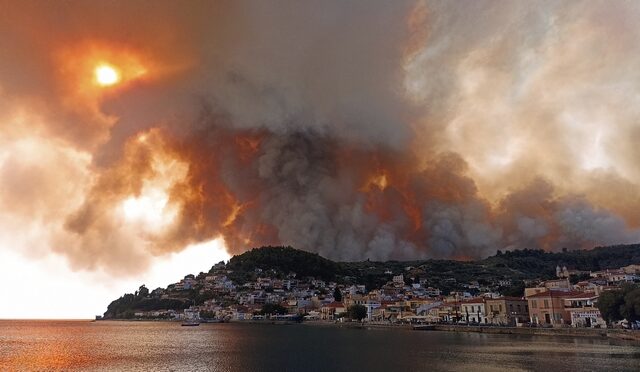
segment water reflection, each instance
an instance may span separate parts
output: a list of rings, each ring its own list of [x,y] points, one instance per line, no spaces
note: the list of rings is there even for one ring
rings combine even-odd
[[[434,332],[420,332],[396,329],[351,329],[309,325],[290,325],[204,324],[199,327],[182,327],[174,323],[146,322],[25,321],[0,321],[0,369],[56,370],[120,370],[287,371],[346,371],[357,370],[380,371],[397,370],[420,371],[469,371],[538,370],[561,371],[592,370],[636,371],[640,369],[640,348],[631,344],[603,339],[537,337],[521,335],[499,335]]]

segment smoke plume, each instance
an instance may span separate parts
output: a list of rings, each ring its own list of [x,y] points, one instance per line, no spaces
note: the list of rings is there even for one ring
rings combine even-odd
[[[29,256],[51,251],[64,255],[74,268],[128,273],[144,269],[149,257],[179,251],[190,244],[222,236],[230,254],[265,244],[287,244],[337,260],[445,258],[472,259],[515,248],[570,249],[640,241],[639,101],[640,73],[640,5],[632,2],[598,2],[390,1],[261,2],[251,1],[56,3],[0,1],[0,245],[12,245]],[[112,88],[95,87],[91,73],[96,63],[107,61],[121,69],[123,82]]]

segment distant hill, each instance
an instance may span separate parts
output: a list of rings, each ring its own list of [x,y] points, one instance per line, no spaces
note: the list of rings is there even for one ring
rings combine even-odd
[[[468,284],[474,281],[499,290],[504,294],[521,295],[524,286],[523,281],[530,279],[549,279],[555,277],[556,265],[565,266],[570,270],[593,271],[616,268],[632,264],[640,264],[640,244],[593,248],[589,250],[580,250],[556,252],[528,249],[503,252],[479,261],[430,260],[377,262],[371,261],[349,262],[334,262],[318,255],[288,247],[264,247],[256,248],[231,258],[227,264],[216,264],[208,273],[213,274],[221,270],[238,285],[254,281],[259,277],[286,278],[294,274],[297,279],[312,277],[345,285],[364,284],[368,290],[381,287],[394,275],[403,274],[407,283],[422,280],[423,284],[441,289],[445,294],[455,290],[468,290]],[[145,293],[126,294],[110,304],[104,315],[108,318],[125,317],[135,311],[166,309],[183,309],[192,304],[199,304],[212,296],[199,293],[199,287],[190,290],[174,292],[170,299],[153,297]],[[510,280],[513,285],[498,288],[496,283],[502,280]],[[209,274],[201,273],[195,278],[202,279]],[[230,297],[224,301],[234,301]]]

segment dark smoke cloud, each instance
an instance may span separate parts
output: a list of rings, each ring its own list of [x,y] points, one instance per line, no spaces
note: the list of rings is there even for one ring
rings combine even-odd
[[[260,244],[288,244],[339,260],[485,257],[498,249],[531,248],[558,249],[637,241],[640,204],[637,141],[640,32],[636,21],[640,6],[622,2],[521,3],[420,1],[385,1],[263,2],[257,1],[131,2],[0,2],[0,198],[0,239],[21,228],[20,249],[29,254],[51,250],[67,256],[74,268],[131,272],[145,268],[149,256],[180,250],[189,244],[224,236],[228,250],[234,254]],[[97,58],[108,58],[127,66],[144,66],[148,73],[106,93],[86,83]]]

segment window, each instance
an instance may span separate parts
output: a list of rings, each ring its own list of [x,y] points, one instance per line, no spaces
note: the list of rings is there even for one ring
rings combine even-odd
[[[544,308],[548,308],[549,306],[548,300],[546,298],[544,301]]]
[[[531,307],[535,309],[536,307],[537,309],[537,304],[536,300],[532,300],[531,303]]]

